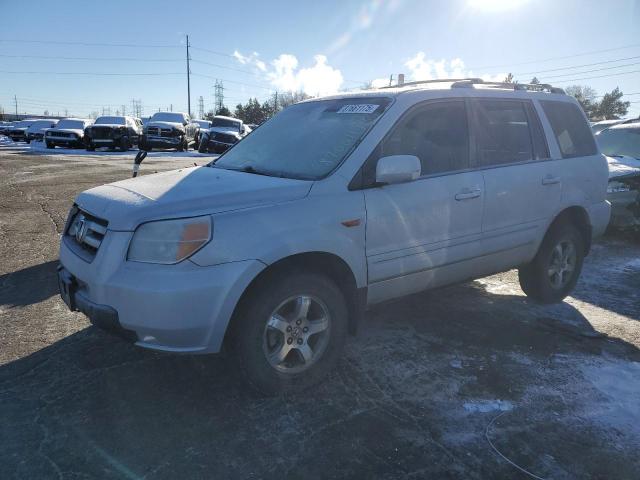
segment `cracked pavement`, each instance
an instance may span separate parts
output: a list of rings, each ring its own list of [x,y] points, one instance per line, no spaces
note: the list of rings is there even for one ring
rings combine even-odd
[[[527,301],[518,286],[515,270],[385,304],[368,312],[362,333],[349,339],[340,365],[321,386],[295,396],[266,398],[245,389],[226,356],[176,356],[145,351],[93,328],[81,314],[69,312],[58,297],[55,276],[59,236],[74,196],[85,188],[129,177],[134,154],[85,154],[79,151],[35,153],[22,149],[1,148],[0,163],[0,479],[40,478],[44,479],[303,478],[528,478],[518,467],[544,479],[638,478],[640,455],[640,241],[611,234],[595,244],[574,294],[560,305],[540,306]],[[207,158],[195,155],[150,155],[142,166],[141,174],[206,162]]]

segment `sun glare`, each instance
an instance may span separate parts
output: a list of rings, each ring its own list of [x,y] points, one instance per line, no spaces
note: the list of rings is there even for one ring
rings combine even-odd
[[[467,2],[470,7],[481,10],[492,11],[502,11],[511,10],[519,7],[527,2],[529,0],[468,0]]]

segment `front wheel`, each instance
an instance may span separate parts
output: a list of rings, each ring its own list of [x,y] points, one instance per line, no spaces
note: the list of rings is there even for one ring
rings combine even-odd
[[[571,224],[559,224],[551,228],[545,237],[539,250],[533,261],[519,269],[519,281],[522,289],[526,295],[534,300],[545,304],[561,302],[574,288],[580,275],[584,259],[585,245],[584,240],[579,230]]]
[[[347,309],[345,299],[337,285],[326,276],[308,273],[289,272],[289,274],[276,277],[262,283],[242,304],[232,327],[233,354],[242,373],[251,385],[266,394],[273,394],[300,391],[318,382],[332,369],[339,357],[345,341],[347,330]]]
[[[120,151],[124,152],[129,150],[131,144],[128,136],[122,136],[119,142],[119,145]]]

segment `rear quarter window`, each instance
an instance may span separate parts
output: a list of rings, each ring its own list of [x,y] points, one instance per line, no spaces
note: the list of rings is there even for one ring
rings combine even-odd
[[[577,105],[567,102],[541,100],[540,103],[550,123],[559,146],[563,158],[569,158],[594,155],[598,150],[591,130],[583,114],[580,110]]]

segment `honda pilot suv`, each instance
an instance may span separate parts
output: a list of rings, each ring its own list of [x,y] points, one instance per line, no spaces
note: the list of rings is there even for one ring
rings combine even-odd
[[[367,307],[424,290],[518,268],[521,287],[530,298],[541,303],[560,302],[574,289],[593,238],[605,231],[611,210],[606,197],[608,177],[606,158],[599,152],[580,104],[560,90],[544,85],[516,85],[467,80],[431,82],[317,98],[288,107],[208,165],[143,176],[93,188],[77,196],[61,238],[59,280],[61,296],[70,308],[85,313],[94,324],[117,333],[140,346],[169,352],[210,353],[228,349],[238,369],[251,384],[267,393],[295,391],[319,381],[336,363],[348,333],[356,332]]]

